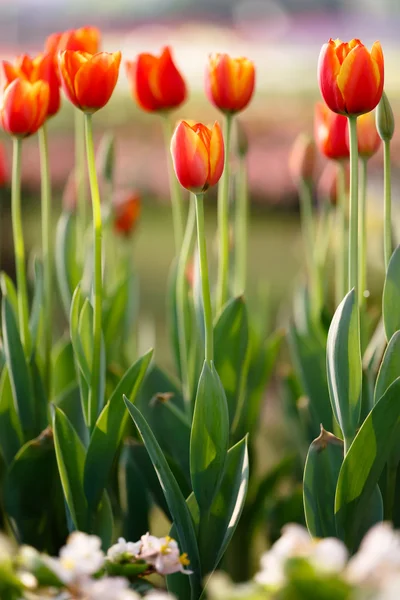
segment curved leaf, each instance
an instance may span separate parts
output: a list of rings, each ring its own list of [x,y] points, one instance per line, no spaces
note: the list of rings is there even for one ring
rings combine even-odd
[[[4,460],[7,465],[11,462],[23,443],[23,437],[20,424],[14,403],[10,380],[7,367],[5,367],[1,373],[0,384],[0,442],[1,450]]]
[[[384,327],[387,341],[391,338],[396,331],[400,330],[400,246],[398,246],[392,255],[387,270],[382,299],[383,303],[383,307],[382,307]]]
[[[386,349],[378,374],[375,386],[374,395],[374,404],[381,398],[388,388],[400,375],[400,331],[396,331],[393,335],[390,340]]]
[[[55,239],[56,239],[55,252],[55,269],[63,308],[67,319],[70,317],[70,310],[73,292],[78,284],[80,277],[80,271],[76,262],[74,215],[66,211],[62,213],[57,225]]]

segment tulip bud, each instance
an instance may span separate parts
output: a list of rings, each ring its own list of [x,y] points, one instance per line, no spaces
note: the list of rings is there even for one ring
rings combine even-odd
[[[291,151],[289,159],[289,169],[294,182],[297,184],[303,181],[309,181],[313,179],[316,163],[316,147],[314,142],[310,136],[302,133],[296,138]]]
[[[393,112],[389,101],[385,92],[384,91],[380,102],[378,105],[376,112],[376,125],[380,138],[384,141],[390,141],[393,137],[395,125]]]
[[[357,120],[357,131],[358,149],[360,158],[367,159],[371,158],[379,149],[381,145],[381,140],[376,127],[376,122],[375,115],[371,112],[361,115]]]
[[[140,196],[136,193],[129,190],[120,190],[113,196],[114,224],[114,231],[118,234],[127,237],[134,231],[140,215],[141,205]]]
[[[237,155],[242,158],[246,157],[249,147],[247,134],[242,124],[239,120],[236,120],[236,143]]]
[[[107,132],[102,138],[98,149],[96,159],[97,167],[97,171],[102,178],[112,184],[115,168],[115,139],[113,135]]]

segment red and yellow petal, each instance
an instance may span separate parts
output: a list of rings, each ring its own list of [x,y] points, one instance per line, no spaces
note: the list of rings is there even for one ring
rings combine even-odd
[[[329,108],[334,112],[341,113],[345,113],[345,105],[342,93],[338,86],[337,81],[341,68],[341,64],[336,53],[335,41],[331,40],[326,44],[324,44],[321,50],[318,62],[318,80],[321,94]]]
[[[373,110],[377,103],[376,99],[381,82],[380,71],[376,62],[372,60],[369,52],[364,45],[359,45],[350,52],[344,61],[341,67],[337,82],[343,96],[345,102],[346,112],[349,114],[360,114]]]
[[[153,89],[155,84],[151,84],[150,81],[156,68],[157,58],[150,54],[143,53],[138,56],[136,61],[130,64],[129,71],[129,76],[132,88],[132,92],[135,99],[139,106],[144,110],[151,112],[155,111],[159,109],[159,103],[157,99],[154,95]]]
[[[206,148],[203,142],[193,129],[186,122],[182,121],[177,127],[173,135],[171,142],[171,151],[176,175],[181,185],[186,188],[194,192],[201,192],[207,184],[207,180],[209,171],[209,156]]]
[[[18,77],[18,70],[9,62],[4,60],[0,62],[1,76],[1,88],[4,89],[13,81]]]
[[[208,182],[210,186],[215,185],[219,180],[222,174],[224,167],[224,159],[225,153],[223,135],[219,123],[215,122],[211,131],[211,134],[209,150],[209,169]]]
[[[237,59],[236,87],[235,92],[236,101],[235,104],[235,110],[242,110],[247,106],[250,101],[254,91],[255,81],[255,73],[254,64],[249,60],[245,58]]]
[[[76,95],[74,82],[75,82],[76,75],[80,68],[86,64],[89,58],[83,53],[67,50],[60,52],[59,59],[59,70],[61,78],[61,84],[65,94],[68,98],[75,106],[80,107],[78,99]]]
[[[47,118],[50,95],[49,84],[44,81],[40,80],[32,84],[30,92],[30,97],[33,107],[35,107],[35,115],[31,127],[31,134],[35,133],[43,124]]]
[[[35,120],[36,114],[36,107],[32,105],[30,94],[32,85],[25,80],[18,78],[13,81],[7,88],[4,93],[3,102],[1,109],[1,117],[2,125],[5,131],[12,135],[21,136],[29,135]]]
[[[81,67],[76,74],[74,84],[75,94],[79,105],[83,110],[94,111],[103,107],[109,100],[113,92],[118,79],[121,56],[120,52],[110,54],[102,52],[92,56]]]
[[[164,109],[171,108],[176,108],[182,104],[186,98],[186,84],[181,74],[172,59],[170,48],[166,47],[162,52],[155,70],[155,79],[156,89],[152,88],[155,96]]]

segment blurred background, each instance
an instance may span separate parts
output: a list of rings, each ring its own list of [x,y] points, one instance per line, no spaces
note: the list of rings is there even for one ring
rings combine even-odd
[[[14,0],[0,0],[0,57],[11,60],[21,52],[34,54],[42,50],[45,37],[55,31],[91,24],[101,28],[104,50],[121,50],[125,59],[132,59],[142,51],[158,53],[163,45],[171,45],[176,62],[187,80],[190,92],[189,99],[176,116],[208,122],[221,117],[206,99],[203,90],[203,72],[209,53],[220,51],[246,56],[255,62],[257,71],[256,93],[250,107],[239,117],[251,141],[248,160],[252,210],[249,262],[249,302],[259,293],[269,297],[278,318],[301,274],[302,254],[299,230],[298,200],[288,169],[288,157],[293,140],[300,131],[313,132],[313,103],[319,99],[316,68],[320,48],[330,37],[348,40],[357,36],[369,45],[379,38],[385,52],[386,89],[396,113],[400,105],[400,71],[398,67],[399,52],[400,4],[396,0],[183,0]],[[139,190],[143,203],[141,222],[134,237],[132,250],[141,283],[142,317],[156,337],[162,360],[168,363],[164,306],[168,273],[173,254],[172,228],[168,203],[168,186],[165,151],[159,117],[141,112],[131,99],[123,66],[116,91],[107,107],[96,115],[94,121],[97,143],[105,130],[115,133],[117,154],[117,186]],[[54,220],[60,214],[63,188],[74,162],[73,119],[72,107],[64,100],[62,110],[50,123],[50,149],[54,196]],[[39,191],[40,175],[37,141],[35,137],[24,142],[23,168],[24,188],[24,223],[27,242],[32,249],[39,243]],[[381,240],[379,236],[381,218],[382,157],[381,151],[372,163],[369,253],[372,265],[379,275],[381,269]],[[12,273],[12,242],[9,218],[9,191],[3,190],[1,202],[3,214],[1,226],[2,267]],[[212,258],[216,228],[215,195],[209,194],[207,217],[210,253]],[[400,139],[398,135],[393,143],[395,185]],[[11,166],[11,142],[3,137],[9,171]]]

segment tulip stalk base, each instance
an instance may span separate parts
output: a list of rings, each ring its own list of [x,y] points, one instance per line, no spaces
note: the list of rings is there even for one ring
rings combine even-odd
[[[385,140],[383,145],[384,149],[384,250],[385,270],[387,271],[392,252],[392,232],[391,209],[391,168],[390,145],[390,140]]]
[[[360,251],[359,270],[359,305],[361,309],[365,304],[365,297],[364,293],[367,288],[367,170],[368,162],[366,159],[362,159],[361,164],[360,189],[359,232],[359,247]]]
[[[49,160],[47,128],[46,123],[39,131],[40,158],[41,168],[41,200],[42,222],[42,249],[44,292],[43,311],[44,325],[44,380],[47,393],[49,393],[51,380],[51,360],[52,338],[52,265],[51,240],[51,186]]]
[[[180,253],[184,232],[184,223],[182,203],[182,189],[175,175],[170,149],[170,145],[172,133],[171,123],[168,114],[163,117],[163,126],[166,149],[168,166],[168,170],[172,208],[172,212],[176,254]]]
[[[18,316],[21,339],[27,356],[31,353],[31,343],[29,325],[29,314],[25,257],[25,249],[23,235],[21,211],[21,170],[22,148],[22,139],[14,136],[13,143],[12,189],[11,199],[12,207],[12,222],[14,245],[16,268],[18,305]]]
[[[233,117],[232,114],[227,113],[225,117],[224,130],[225,156],[224,154],[224,170],[218,188],[218,235],[219,245],[217,295],[216,304],[217,312],[219,312],[227,301],[229,296],[229,255],[230,251],[229,228],[229,191],[230,171],[229,167],[230,143]]]
[[[213,359],[213,323],[211,302],[207,256],[204,219],[204,195],[199,193],[196,197],[196,209],[197,231],[200,271],[202,290],[202,296],[204,316],[205,334],[205,360],[210,364]]]
[[[348,286],[349,290],[355,289],[357,300],[359,295],[358,262],[358,167],[358,159],[357,124],[357,117],[352,115],[348,117],[349,129],[350,163],[350,214],[349,218],[350,222],[349,227],[349,275]]]
[[[248,186],[246,161],[244,157],[240,157],[238,169],[236,176],[236,200],[235,223],[235,276],[234,287],[235,295],[241,295],[245,290],[246,284],[247,266],[248,224]]]
[[[92,429],[102,408],[103,400],[100,396],[100,376],[102,332],[102,226],[101,207],[99,189],[96,171],[92,123],[92,114],[85,113],[86,148],[90,187],[91,191],[93,216],[94,256],[93,319],[93,351],[91,381],[89,395],[88,418],[88,427]]]

